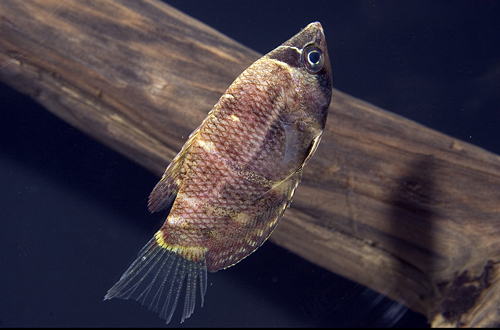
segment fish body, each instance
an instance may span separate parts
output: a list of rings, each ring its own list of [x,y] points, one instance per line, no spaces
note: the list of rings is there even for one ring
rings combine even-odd
[[[320,23],[315,21],[282,45],[255,62],[233,82],[199,127],[192,133],[179,153],[167,168],[163,176],[150,195],[148,206],[152,213],[172,206],[163,226],[140,252],[138,258],[108,292],[105,298],[134,298],[157,312],[169,322],[177,305],[184,281],[187,276],[184,306],[181,322],[193,313],[198,286],[201,294],[201,305],[207,287],[206,271],[214,272],[232,266],[250,254],[266,241],[276,227],[292,200],[293,194],[301,178],[303,168],[318,146],[326,121],[332,86],[330,65],[324,33]]]

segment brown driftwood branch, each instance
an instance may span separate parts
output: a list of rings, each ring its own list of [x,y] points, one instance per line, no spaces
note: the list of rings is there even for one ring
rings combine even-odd
[[[427,128],[335,90],[321,147],[306,168],[292,206],[270,240],[314,263],[383,293],[425,315],[433,325],[484,326],[500,324],[498,266],[500,256],[500,157],[484,150]],[[178,151],[191,131],[197,127],[233,79],[260,55],[166,5],[151,0],[137,1],[71,1],[11,1],[0,1],[0,80],[29,95],[59,117],[159,175]]]

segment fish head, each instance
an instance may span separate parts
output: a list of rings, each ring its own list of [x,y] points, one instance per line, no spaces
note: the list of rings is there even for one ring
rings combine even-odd
[[[306,27],[279,47],[267,54],[268,58],[284,63],[288,68],[291,78],[290,80],[292,84],[286,94],[290,103],[285,109],[289,120],[301,120],[311,124],[316,123],[321,131],[323,130],[325,125],[332,92],[332,78],[331,67],[326,40],[322,26],[319,22],[313,22]]]
[[[322,26],[319,22],[314,22],[265,56],[280,65],[281,73],[286,72],[287,79],[283,79],[280,87],[281,91],[280,105],[281,109],[280,122],[284,133],[283,156],[280,166],[287,169],[284,173],[289,173],[301,169],[314,153],[320,141],[326,122],[332,91],[332,73],[326,40]]]

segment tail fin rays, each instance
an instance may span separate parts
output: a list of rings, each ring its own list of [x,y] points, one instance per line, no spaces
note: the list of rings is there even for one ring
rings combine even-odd
[[[193,261],[185,258],[159,245],[154,237],[139,253],[138,257],[122,276],[118,282],[107,292],[105,299],[118,298],[127,299],[132,298],[156,312],[169,323],[177,306],[186,276],[187,276],[184,304],[181,323],[193,313],[196,303],[197,278],[199,282],[201,297],[201,306],[203,306],[205,292],[207,287],[206,268],[205,260]]]

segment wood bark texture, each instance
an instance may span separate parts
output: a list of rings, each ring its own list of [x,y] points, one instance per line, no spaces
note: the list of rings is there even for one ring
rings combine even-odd
[[[326,129],[318,150],[307,166],[291,207],[271,238],[273,242],[320,266],[376,290],[426,316],[433,326],[494,326],[500,324],[500,291],[499,270],[500,248],[500,157],[334,90]],[[30,96],[62,119],[160,176],[193,130],[197,127],[233,80],[260,55],[171,7],[153,0],[100,0],[90,1],[6,0],[0,2],[0,81]]]

